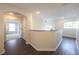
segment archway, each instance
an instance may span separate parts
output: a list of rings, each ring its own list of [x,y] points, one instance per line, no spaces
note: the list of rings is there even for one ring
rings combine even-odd
[[[5,26],[4,24],[4,32],[5,40],[9,40],[14,39],[22,38],[22,34],[23,30],[22,31],[23,24],[22,26],[23,22],[23,15],[17,12],[9,11],[8,12],[4,12],[3,16],[4,15],[3,17]]]

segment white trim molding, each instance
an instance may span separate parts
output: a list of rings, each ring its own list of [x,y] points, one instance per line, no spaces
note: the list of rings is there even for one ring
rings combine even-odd
[[[79,46],[77,42],[77,39],[76,41],[76,45],[78,50],[79,50]]]
[[[36,51],[56,51],[56,49],[52,49],[48,48],[46,49],[38,48],[33,44],[30,42],[26,42],[26,44],[30,44]]]
[[[61,43],[63,39],[61,37],[61,40],[57,46],[56,46],[55,50],[57,50]]]
[[[26,42],[27,45],[31,43],[27,42]]]
[[[46,49],[41,48],[37,48],[35,45],[30,42],[26,42],[26,44],[30,44],[36,51],[56,51],[61,43],[63,39],[61,39],[61,40],[57,46],[53,49],[51,48],[46,48],[48,49],[44,48]]]

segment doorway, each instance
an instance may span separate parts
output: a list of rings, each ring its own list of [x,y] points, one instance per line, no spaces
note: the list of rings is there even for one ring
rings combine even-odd
[[[64,26],[62,35],[63,37],[62,36],[63,39],[58,49],[58,51],[62,51],[63,52],[59,54],[70,55],[74,55],[78,54],[78,52],[76,42],[76,34],[77,22],[76,18],[64,18]]]
[[[6,24],[6,40],[18,39],[21,38],[21,34],[22,34],[21,28],[22,26],[20,22],[16,21],[7,21]]]
[[[67,20],[69,21],[65,21],[64,23],[63,36],[68,38],[72,38],[76,39],[76,29],[77,25],[76,20]]]

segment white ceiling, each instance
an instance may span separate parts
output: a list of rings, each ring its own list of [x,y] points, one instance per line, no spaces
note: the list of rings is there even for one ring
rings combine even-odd
[[[54,16],[55,18],[55,15],[60,8],[61,10],[61,7],[63,4],[58,3],[60,4],[50,3],[22,3],[18,4],[20,3],[16,3],[14,4],[10,4],[17,7],[23,9],[23,11],[24,11],[35,14],[36,11],[40,11],[41,17],[45,17],[52,18]]]
[[[22,10],[26,10],[30,12],[31,12],[39,10],[41,11],[42,9],[42,11],[45,10],[43,11],[55,10],[61,6],[61,4],[49,3],[22,3],[18,4],[20,3],[16,3],[12,5],[17,6],[19,6],[17,7],[24,9]]]
[[[61,17],[68,16],[66,15],[71,16],[72,16],[76,14],[79,9],[78,8],[79,4],[73,4],[65,3],[67,4],[63,3],[13,3],[15,4],[10,4],[17,7],[21,9],[26,12],[33,13],[35,15],[36,10],[37,11],[41,11],[40,12],[41,17],[46,17],[51,19],[52,18]]]

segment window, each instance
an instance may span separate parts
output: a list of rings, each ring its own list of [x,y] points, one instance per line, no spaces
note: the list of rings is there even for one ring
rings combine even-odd
[[[74,21],[72,22],[68,22],[64,23],[64,28],[76,28],[76,22]]]
[[[16,23],[8,23],[8,31],[11,32],[15,32],[16,30]]]

